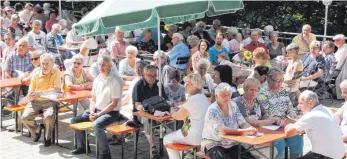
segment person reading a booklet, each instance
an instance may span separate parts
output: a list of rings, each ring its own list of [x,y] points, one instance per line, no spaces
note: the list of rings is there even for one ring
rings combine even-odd
[[[284,126],[285,122],[282,122],[281,118],[275,117],[273,117],[267,114],[263,107],[257,99],[258,94],[261,86],[261,84],[259,80],[251,77],[246,79],[243,84],[244,93],[243,96],[235,97],[237,98],[232,99],[237,105],[242,115],[246,121],[247,122],[251,125],[257,127],[262,126],[266,126],[275,124]],[[252,154],[258,158],[265,158],[265,156],[270,159],[270,148],[262,148],[264,149],[260,149],[257,151],[251,151]],[[275,150],[274,157],[277,154],[276,149]],[[264,145],[260,145],[260,147],[264,147]],[[261,154],[258,153],[260,152]]]
[[[45,137],[44,146],[47,147],[51,145],[51,134],[54,127],[56,106],[57,106],[57,101],[50,100],[43,97],[50,93],[55,94],[61,91],[61,77],[60,70],[53,67],[54,65],[54,57],[47,53],[45,53],[40,56],[40,70],[35,73],[32,78],[30,83],[29,90],[28,94],[26,98],[27,98],[29,102],[25,108],[21,118],[23,123],[33,135],[33,141],[36,142],[40,139],[41,135],[42,129],[45,129]],[[38,125],[35,121],[35,117],[42,112],[44,116],[43,120],[44,124]]]
[[[268,73],[266,78],[268,82],[261,88],[257,99],[264,108],[267,114],[273,117],[280,118],[280,123],[286,123],[290,120],[287,118],[296,119],[298,118],[297,112],[294,109],[288,94],[282,86],[284,79],[284,72],[277,68],[272,68]],[[301,135],[297,135],[275,142],[275,146],[278,152],[277,158],[284,158],[285,151],[285,147],[289,147],[290,151],[290,157],[295,158],[299,157],[303,152],[303,139]]]

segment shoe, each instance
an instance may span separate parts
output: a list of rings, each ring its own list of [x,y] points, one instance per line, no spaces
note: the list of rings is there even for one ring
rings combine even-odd
[[[99,159],[111,159],[111,154],[109,153],[105,154],[100,154],[100,155]]]
[[[51,146],[52,142],[51,144],[51,139],[47,139],[49,140],[44,141],[44,147],[48,147]]]
[[[86,149],[84,148],[78,148],[70,152],[74,155],[82,154],[86,153]]]
[[[35,135],[33,139],[33,142],[37,142],[41,137],[41,134],[42,130],[46,127],[42,124],[40,124],[40,128],[39,133],[35,133]]]

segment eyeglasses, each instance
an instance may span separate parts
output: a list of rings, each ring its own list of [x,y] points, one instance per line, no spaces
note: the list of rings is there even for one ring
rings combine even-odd
[[[31,61],[35,61],[39,59],[41,57],[37,57],[33,58],[30,58]]]
[[[73,64],[77,65],[81,65],[83,63],[77,62],[73,62]]]
[[[279,79],[275,79],[269,78],[272,82],[283,82],[284,80],[284,78]]]

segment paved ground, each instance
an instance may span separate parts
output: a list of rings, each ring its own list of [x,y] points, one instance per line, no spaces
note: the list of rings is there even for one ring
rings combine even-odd
[[[61,145],[68,148],[65,148],[54,145],[48,148],[44,148],[42,142],[43,138],[37,143],[32,142],[32,139],[25,136],[23,136],[19,133],[9,132],[6,128],[12,127],[14,124],[14,119],[10,117],[5,117],[3,123],[4,127],[0,133],[0,159],[58,159],[63,158],[74,159],[81,158],[86,159],[90,159],[94,158],[95,154],[94,143],[93,137],[90,137],[92,152],[88,155],[71,156],[70,150],[73,146],[72,139],[73,141],[73,132],[68,127],[72,114],[70,113],[59,114],[59,141]],[[138,159],[145,159],[149,158],[149,146],[143,134],[140,134],[138,145]],[[133,158],[133,141],[128,139],[132,139],[131,136],[127,138],[126,143],[124,154],[125,154],[125,159],[129,159]],[[117,145],[115,146],[111,145],[110,148],[112,152],[112,158],[116,159],[121,158],[120,150],[121,146]],[[330,107],[340,107],[344,101],[329,100],[320,101]],[[305,135],[305,141],[304,152],[307,152],[311,146]],[[168,158],[166,155],[162,158]],[[28,132],[25,129],[24,132]]]

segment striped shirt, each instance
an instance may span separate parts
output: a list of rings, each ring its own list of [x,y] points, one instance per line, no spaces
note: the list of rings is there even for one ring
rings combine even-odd
[[[30,55],[29,53],[25,53],[24,57],[21,56],[17,53],[19,52],[16,52],[9,56],[6,62],[6,69],[4,69],[8,72],[10,72],[12,77],[18,77],[18,73],[15,71],[18,70],[24,72],[31,72],[34,68],[34,67],[31,63],[30,59]]]

